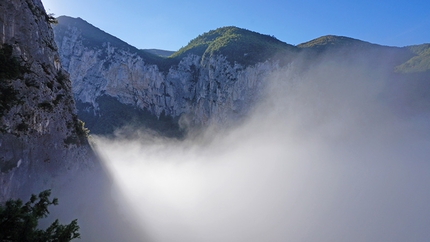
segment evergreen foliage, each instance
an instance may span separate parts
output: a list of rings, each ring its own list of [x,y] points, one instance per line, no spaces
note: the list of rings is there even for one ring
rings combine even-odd
[[[80,120],[76,114],[73,114],[73,116],[72,121],[68,122],[67,124],[67,128],[71,129],[75,129],[73,130],[76,131],[69,136],[64,139],[64,142],[66,146],[73,144],[78,146],[83,144],[87,144],[90,131],[89,129],[85,127],[85,123],[81,120]]]
[[[181,58],[189,54],[193,54],[202,56],[202,60],[209,58],[215,55],[224,55],[231,64],[237,63],[246,66],[252,65],[261,62],[265,61],[278,54],[288,54],[296,51],[296,48],[281,41],[272,36],[260,34],[252,31],[235,27],[222,27],[208,32],[190,41],[189,44],[173,54],[170,58]]]
[[[379,66],[378,62],[383,63],[393,68],[393,71],[400,73],[414,73],[430,71],[430,44],[426,44],[403,47],[395,47],[383,46],[347,37],[330,35],[323,36],[310,41],[297,45],[300,49],[308,51],[314,54],[323,53],[330,54],[335,58],[342,58],[349,57],[357,59],[357,58],[361,58],[365,59],[367,63],[375,64],[375,67]],[[311,59],[316,56],[311,54]]]
[[[56,25],[54,24],[58,24],[58,21],[55,17],[53,13],[48,14],[46,16],[46,20],[47,18],[48,23],[52,24]]]
[[[37,196],[33,194],[28,202],[24,204],[20,199],[14,200],[8,200],[4,205],[0,205],[0,241],[21,242],[67,242],[76,238],[80,238],[80,234],[78,233],[79,227],[76,220],[73,220],[69,225],[61,225],[57,219],[45,230],[38,229],[38,220],[45,218],[49,214],[48,207],[51,205],[58,205],[58,199],[55,198],[50,201],[49,197],[51,194],[51,190],[45,190]]]
[[[301,44],[297,45],[297,47],[302,48],[317,48],[338,47],[345,47],[350,46],[348,47],[359,45],[366,45],[370,46],[371,44],[370,43],[355,39],[347,37],[342,36],[326,35],[328,36],[323,36]]]
[[[407,47],[407,49],[411,51],[414,55],[414,56],[404,63],[398,66],[397,66],[396,70],[397,72],[406,73],[423,72],[430,71],[430,44],[424,44],[420,45],[416,45]]]

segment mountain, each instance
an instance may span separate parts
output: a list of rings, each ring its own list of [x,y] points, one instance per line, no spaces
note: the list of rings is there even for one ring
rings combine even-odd
[[[254,65],[258,63],[263,62],[277,55],[289,54],[296,51],[295,47],[282,42],[271,36],[261,34],[247,30],[231,26],[229,27],[223,27],[205,33],[190,41],[189,44],[173,54],[172,57],[183,57],[192,54],[199,56],[202,56],[202,60],[216,56],[224,55],[231,64],[239,64],[245,67],[250,65]]]
[[[350,47],[359,48],[368,48],[371,46],[381,46],[367,42],[352,38],[343,36],[328,35],[326,36],[322,36],[318,38],[297,45],[297,47],[304,49],[305,48],[309,48],[318,50],[323,51],[321,50],[326,50],[329,48],[346,48]]]
[[[82,122],[78,119],[69,76],[62,66],[51,26],[55,19],[47,15],[40,0],[5,0],[0,3],[0,203],[12,198],[27,201],[31,194],[38,194],[45,189],[51,189],[53,196],[59,199],[59,206],[49,210],[50,216],[40,221],[39,226],[44,229],[57,218],[61,223],[77,219],[80,227],[79,232],[85,241],[142,241],[142,233],[137,239],[132,232],[133,226],[123,220],[123,215],[115,209],[121,207],[113,200],[111,183],[102,166],[100,160],[90,146],[87,131]]]
[[[380,94],[395,106],[396,112],[403,112],[403,115],[407,115],[427,113],[430,108],[430,69],[430,44],[425,44],[402,47],[383,46],[347,37],[328,35],[297,45],[311,58],[307,59],[307,64],[324,60],[335,61],[339,63],[349,62],[353,60],[355,64],[366,68],[368,73],[382,73],[389,81],[384,88],[384,93]]]
[[[137,49],[95,27],[81,19],[63,16],[58,19],[58,25],[54,26],[55,39],[59,48],[60,57],[66,70],[70,73],[79,116],[94,134],[112,134],[117,128],[127,125],[145,127],[164,135],[179,137],[183,135],[189,127],[197,127],[211,123],[230,123],[245,117],[265,88],[264,80],[276,70],[292,65],[303,71],[328,60],[343,63],[366,66],[370,71],[375,70],[391,75],[393,80],[408,80],[417,78],[408,74],[418,71],[423,72],[418,79],[428,81],[428,44],[412,47],[395,47],[383,46],[347,37],[328,35],[294,46],[281,41],[274,37],[235,27],[224,27],[204,33],[192,40],[184,47],[169,56],[152,55],[148,52],[144,55]]]
[[[143,49],[143,51],[149,52],[149,53],[163,57],[168,57],[172,55],[172,54],[176,52],[175,51],[171,51],[156,49]]]
[[[167,58],[144,55],[136,49],[96,28],[82,20],[63,16],[58,19],[58,25],[54,26],[55,39],[59,48],[62,63],[71,76],[73,91],[78,106],[78,114],[93,133],[100,134],[112,133],[115,129],[126,124],[133,120],[136,125],[142,125],[168,136],[181,136],[190,125],[199,126],[214,121],[222,123],[227,120],[239,118],[244,115],[258,97],[258,93],[262,90],[261,78],[279,67],[280,60],[267,61],[269,57],[274,56],[279,49],[287,56],[296,54],[296,48],[272,37],[233,27],[227,27],[208,32],[191,41],[188,45]],[[236,58],[229,51],[235,51]]]
[[[409,50],[414,54],[409,60],[396,67],[396,71],[403,73],[409,73],[426,72],[430,71],[430,44],[424,44],[420,45],[417,45],[405,47]]]
[[[90,24],[84,20],[80,18],[72,18],[64,16],[57,17],[58,24],[54,25],[55,36],[63,36],[72,28],[79,30],[80,35],[82,39],[81,40],[84,45],[89,48],[96,49],[104,44],[108,43],[113,46],[119,50],[126,52],[135,54],[145,60],[146,63],[151,64],[158,65],[162,70],[162,67],[165,63],[164,58],[158,54],[154,54],[153,51],[140,50],[113,36],[108,34],[96,27]]]
[[[82,123],[78,118],[73,97],[69,76],[66,71],[62,68],[50,23],[55,20],[47,14],[39,0],[7,0],[0,4],[0,97],[0,201],[34,192],[38,192],[43,188],[52,188],[55,183],[59,184],[78,171],[94,165],[95,159],[87,138],[87,132]]]
[[[296,46],[304,50],[319,53],[328,52],[333,53],[337,53],[341,50],[343,55],[348,54],[361,55],[365,55],[368,61],[383,61],[391,66],[391,65],[395,65],[395,71],[401,73],[413,73],[430,71],[430,44],[425,44],[402,47],[395,47],[383,46],[347,37],[342,36],[326,35],[298,45]]]

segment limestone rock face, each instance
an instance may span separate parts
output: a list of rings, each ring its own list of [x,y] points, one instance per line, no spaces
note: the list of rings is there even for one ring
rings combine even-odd
[[[31,189],[49,188],[53,181],[52,177],[61,177],[67,172],[76,171],[85,166],[92,166],[92,162],[85,158],[93,155],[85,135],[85,131],[77,118],[75,104],[71,90],[71,84],[68,74],[62,68],[50,22],[54,20],[47,15],[40,0],[5,0],[0,3],[0,43],[2,62],[0,77],[1,81],[0,90],[2,97],[0,103],[0,200],[26,193],[25,191],[38,192]]]
[[[260,58],[251,64],[246,66],[228,60],[238,60],[249,55],[249,51],[259,52],[265,48],[255,48],[254,42],[248,42],[259,37],[253,35],[244,42],[232,44],[228,51],[206,52],[212,48],[200,43],[209,43],[220,32],[214,31],[212,36],[207,33],[189,42],[190,49],[180,50],[168,58],[156,57],[137,49],[78,18],[60,17],[59,24],[54,27],[55,40],[59,48],[60,58],[64,67],[71,75],[74,96],[78,104],[78,113],[83,119],[92,116],[84,121],[92,121],[91,130],[101,122],[108,119],[113,121],[102,125],[111,125],[119,122],[114,116],[106,117],[110,113],[121,111],[127,107],[128,111],[145,110],[158,118],[167,116],[190,125],[205,125],[209,123],[224,123],[241,118],[246,114],[265,87],[266,77],[286,65],[295,66],[300,73],[318,65],[326,60],[365,67],[389,75],[391,80],[398,80],[396,85],[410,79],[420,79],[423,86],[419,88],[411,86],[407,88],[427,90],[428,71],[422,61],[413,62],[418,65],[411,69],[405,68],[411,64],[412,59],[425,59],[424,52],[430,47],[426,45],[404,48],[382,46],[342,36],[325,36],[297,46],[284,45],[282,52],[277,51],[276,56]],[[419,69],[424,72],[407,75],[393,71],[412,72]],[[277,40],[264,38],[259,41],[267,44],[276,42]],[[237,52],[233,48],[249,45]],[[108,97],[109,103],[103,103],[102,97]],[[388,88],[393,89],[395,82],[391,82]],[[400,63],[410,63],[403,69]],[[398,87],[399,91],[406,87]],[[413,103],[414,93],[411,97]]]
[[[90,25],[83,20],[61,17],[59,25],[54,27],[55,39],[59,48],[60,57],[65,69],[69,72],[76,101],[83,103],[97,114],[99,104],[96,99],[102,95],[109,95],[124,104],[128,104],[140,109],[149,111],[158,117],[162,114],[175,118],[186,117],[190,124],[203,125],[213,122],[222,123],[239,118],[246,114],[252,102],[256,100],[263,87],[264,77],[279,67],[276,62],[266,61],[246,68],[239,64],[230,64],[223,55],[217,55],[202,60],[201,56],[191,54],[182,58],[165,70],[161,71],[158,65],[149,63],[134,47],[125,47],[126,43],[114,44],[111,36],[93,27],[92,33],[99,36],[92,36],[91,42],[83,26]],[[94,44],[94,38],[97,38],[97,44]]]

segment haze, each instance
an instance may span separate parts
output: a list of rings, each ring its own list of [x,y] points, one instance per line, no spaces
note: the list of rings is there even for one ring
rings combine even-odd
[[[227,128],[214,125],[181,141],[153,136],[144,131],[136,131],[134,137],[95,138],[97,150],[104,159],[104,164],[113,181],[112,197],[120,204],[119,209],[129,223],[138,228],[133,232],[143,241],[168,242],[262,241],[430,241],[430,164],[428,160],[430,153],[428,115],[405,115],[398,111],[407,108],[396,106],[383,94],[389,79],[381,72],[370,72],[371,68],[358,61],[350,65],[324,61],[319,65],[304,71],[292,65],[275,73],[267,80],[269,84],[257,106],[243,122]]]

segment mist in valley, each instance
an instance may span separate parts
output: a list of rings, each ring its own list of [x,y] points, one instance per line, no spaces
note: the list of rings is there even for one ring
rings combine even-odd
[[[131,138],[118,135],[114,138],[93,137],[96,150],[100,155],[112,186],[107,190],[120,217],[116,226],[128,227],[135,238],[153,242],[176,241],[203,241],[207,242],[228,241],[428,241],[430,237],[428,227],[430,223],[430,137],[427,114],[404,115],[403,111],[410,108],[393,100],[396,93],[386,91],[391,82],[390,77],[361,62],[341,63],[326,60],[305,70],[292,64],[274,73],[266,80],[268,84],[257,104],[243,121],[227,128],[214,125],[202,131],[192,132],[183,141],[155,136],[143,130],[136,130]]]

